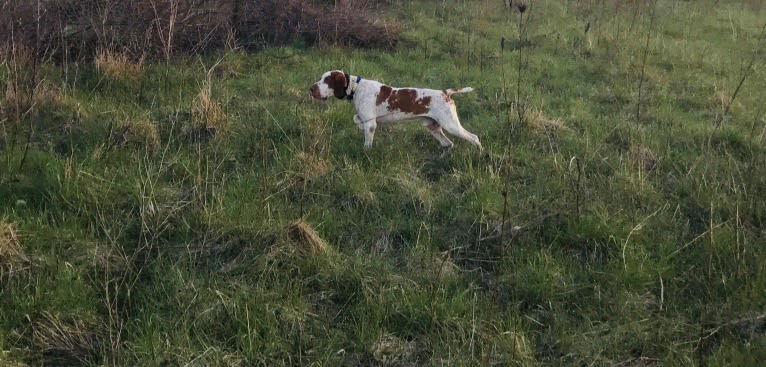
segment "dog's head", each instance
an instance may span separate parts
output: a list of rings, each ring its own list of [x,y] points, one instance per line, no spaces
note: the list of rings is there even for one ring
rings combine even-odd
[[[310,87],[310,92],[313,98],[317,99],[324,100],[333,95],[339,99],[343,99],[346,95],[346,90],[349,84],[348,78],[344,72],[339,70],[325,72],[320,79]]]

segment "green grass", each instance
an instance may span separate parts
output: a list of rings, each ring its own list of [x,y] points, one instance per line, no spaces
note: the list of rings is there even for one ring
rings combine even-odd
[[[40,73],[50,89],[37,90],[39,101],[20,119],[4,109],[0,167],[0,222],[13,230],[0,238],[0,364],[7,365],[399,365],[752,365],[763,359],[766,290],[764,130],[766,126],[764,48],[757,43],[764,13],[737,2],[658,2],[645,66],[642,62],[650,11],[616,3],[533,2],[526,16],[530,45],[517,50],[519,12],[507,12],[499,1],[392,2],[388,11],[403,27],[404,42],[395,50],[276,47],[249,54],[237,52],[215,56],[144,65],[137,79],[114,79],[83,63],[74,71],[46,64]],[[446,156],[418,122],[380,127],[372,151],[362,150],[362,134],[352,123],[353,108],[345,101],[312,102],[307,89],[325,70],[336,68],[398,86],[473,86],[477,92],[456,97],[463,125],[482,139],[482,153],[461,140]],[[726,117],[716,93],[730,97],[755,50],[761,53]],[[527,113],[520,122],[515,105],[519,51],[523,53],[520,100]],[[221,116],[200,107],[202,90],[208,90]],[[533,122],[534,112],[564,127],[548,130]],[[645,68],[640,119],[635,118],[641,68]],[[321,240],[292,224],[302,218]],[[3,67],[0,79],[6,86],[12,80],[12,68]],[[504,217],[505,228],[520,227],[513,235],[498,235]],[[508,187],[507,214],[501,191]],[[23,254],[8,251],[15,243]]]

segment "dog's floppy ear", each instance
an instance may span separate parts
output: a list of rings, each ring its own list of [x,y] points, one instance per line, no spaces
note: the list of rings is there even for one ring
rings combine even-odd
[[[329,87],[333,90],[335,97],[339,99],[343,99],[346,95],[346,89],[348,85],[348,79],[344,73],[339,71],[332,71],[325,81]]]

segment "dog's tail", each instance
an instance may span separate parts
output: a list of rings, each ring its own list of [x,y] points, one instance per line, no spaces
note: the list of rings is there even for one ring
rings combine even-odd
[[[465,87],[460,89],[452,88],[444,90],[445,94],[446,94],[449,96],[460,93],[465,93],[473,91],[473,88],[471,87]]]

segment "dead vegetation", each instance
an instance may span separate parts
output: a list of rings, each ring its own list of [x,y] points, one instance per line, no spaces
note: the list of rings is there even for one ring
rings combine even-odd
[[[653,151],[646,147],[642,146],[632,146],[628,152],[628,162],[633,167],[642,170],[642,172],[652,172],[660,165],[660,159]]]
[[[108,50],[98,50],[94,58],[94,64],[97,70],[110,78],[116,80],[135,80],[140,77],[143,71],[143,58],[136,61],[133,60],[125,53],[116,52]]]
[[[75,319],[68,320],[59,315],[55,315],[46,311],[41,313],[38,318],[32,320],[32,344],[42,358],[53,365],[59,365],[79,363],[86,363],[92,359],[100,347],[99,343],[100,337],[94,326],[83,320]]]
[[[110,136],[112,145],[118,147],[131,146],[144,148],[148,152],[154,152],[160,147],[160,136],[158,127],[154,122],[144,119],[129,119],[122,122],[111,132]]]
[[[338,44],[362,47],[390,47],[396,45],[400,32],[392,22],[382,21],[376,7],[383,1],[372,0],[360,1],[347,0],[331,2],[322,1],[278,0],[247,1],[243,0],[131,0],[127,1],[101,0],[85,2],[66,0],[40,1],[14,0],[1,0],[0,6],[0,47],[12,44],[28,49],[34,58],[55,60],[65,62],[91,58],[97,55],[138,60],[145,56],[150,58],[171,59],[178,55],[196,54],[236,47],[255,49],[271,44],[286,44],[298,41],[309,44]]]
[[[287,236],[293,244],[296,251],[305,254],[315,255],[327,252],[329,247],[326,242],[312,226],[302,219],[294,221],[286,228]]]
[[[32,265],[32,261],[25,254],[21,245],[17,231],[14,225],[0,221],[0,280],[6,276],[10,277],[20,272],[30,269]]]
[[[195,99],[191,114],[192,118],[192,126],[186,128],[181,132],[185,135],[201,135],[212,137],[227,132],[229,127],[229,121],[218,99],[214,97],[211,89],[209,85],[201,88]]]
[[[563,120],[556,118],[550,118],[545,115],[542,110],[534,110],[528,111],[528,115],[525,121],[528,121],[529,125],[535,130],[545,132],[556,132],[568,129],[565,125]]]

